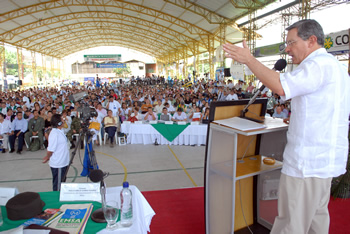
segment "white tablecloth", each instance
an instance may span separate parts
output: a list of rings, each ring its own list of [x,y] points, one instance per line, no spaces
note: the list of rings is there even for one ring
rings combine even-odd
[[[207,126],[206,124],[194,125],[190,125],[178,136],[171,142],[170,142],[165,138],[155,129],[149,124],[121,124],[121,132],[127,134],[127,144],[154,144],[157,139],[158,144],[166,145],[164,144],[173,145],[199,145],[206,144]]]
[[[97,233],[98,234],[146,234],[150,231],[150,227],[151,221],[155,213],[154,211],[142,194],[136,186],[130,185],[130,188],[132,192],[133,219],[133,225],[127,228],[121,226],[119,221],[117,224],[118,229],[111,231],[104,229]],[[120,198],[120,192],[123,187],[119,186],[117,187],[107,188],[106,193],[106,201],[114,200],[118,202],[120,208],[121,203]]]

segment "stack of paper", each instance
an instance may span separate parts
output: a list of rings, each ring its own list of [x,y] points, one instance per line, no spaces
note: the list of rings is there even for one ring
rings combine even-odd
[[[237,129],[242,131],[246,131],[253,130],[262,129],[266,128],[266,125],[257,123],[253,121],[238,117],[232,117],[234,118],[230,118],[221,120],[216,120],[212,122],[229,127]]]

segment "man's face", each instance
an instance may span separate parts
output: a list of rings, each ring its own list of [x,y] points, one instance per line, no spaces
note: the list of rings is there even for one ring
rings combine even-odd
[[[276,111],[279,115],[281,113],[282,109],[279,105],[277,108],[276,106]]]
[[[286,40],[287,43],[291,44],[286,47],[285,52],[289,54],[288,55],[292,57],[292,60],[293,64],[299,64],[311,53],[309,40],[304,41],[296,34],[298,33],[297,28],[293,28],[288,32]]]
[[[35,118],[39,117],[39,112],[38,111],[34,111],[33,115],[34,115]]]
[[[167,112],[167,109],[163,109],[162,111],[164,115],[165,114],[166,116]]]
[[[20,120],[22,119],[22,113],[21,112],[17,114],[17,119]]]

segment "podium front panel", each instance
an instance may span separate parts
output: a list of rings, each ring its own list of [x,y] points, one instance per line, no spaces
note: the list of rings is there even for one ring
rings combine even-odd
[[[207,233],[231,233],[233,221],[233,217],[232,210],[234,210],[233,196],[234,192],[233,182],[232,178],[234,174],[234,167],[230,167],[229,171],[230,177],[217,171],[212,170],[215,165],[220,163],[232,161],[233,155],[236,149],[235,144],[237,136],[234,134],[228,134],[214,129],[210,129],[209,134],[210,141],[209,142],[208,149],[207,168],[208,166],[207,176],[206,201],[207,205],[206,216]]]

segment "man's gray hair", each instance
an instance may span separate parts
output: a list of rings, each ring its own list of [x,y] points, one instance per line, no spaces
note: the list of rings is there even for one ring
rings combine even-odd
[[[324,45],[324,34],[323,30],[321,26],[317,21],[310,19],[305,19],[297,22],[288,27],[286,30],[289,31],[294,28],[297,28],[298,33],[297,35],[304,40],[306,40],[310,38],[310,36],[315,35],[317,39],[317,43],[323,47]]]

